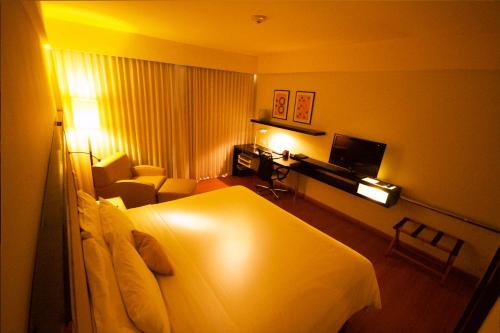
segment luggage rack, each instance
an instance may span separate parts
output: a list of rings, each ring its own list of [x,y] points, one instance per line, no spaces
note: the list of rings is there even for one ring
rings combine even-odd
[[[437,229],[428,226],[422,223],[417,222],[405,216],[402,220],[393,226],[395,230],[395,235],[386,253],[388,255],[394,252],[417,264],[429,269],[438,274],[441,278],[440,283],[443,285],[455,260],[458,255],[460,250],[464,243],[464,241],[443,232]],[[400,241],[400,233],[403,233],[441,250],[449,254],[447,261],[442,269],[436,269],[421,261],[408,255],[402,251],[399,243]]]

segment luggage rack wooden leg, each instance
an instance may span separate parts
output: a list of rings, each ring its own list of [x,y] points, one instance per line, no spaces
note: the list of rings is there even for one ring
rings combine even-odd
[[[460,239],[458,239],[456,243],[454,248],[450,254],[444,268],[444,270],[441,281],[440,281],[443,285],[446,279],[459,252],[464,242]]]
[[[396,231],[395,235],[390,244],[388,248],[385,253],[386,257],[387,256],[392,252],[393,248],[398,248],[399,246],[399,230],[396,230]]]
[[[398,249],[399,248],[400,228],[405,224],[407,220],[410,220],[406,217],[399,222],[395,225],[393,227],[395,230],[395,235],[390,244],[388,249],[387,249],[385,254],[386,256],[390,254],[394,248]]]

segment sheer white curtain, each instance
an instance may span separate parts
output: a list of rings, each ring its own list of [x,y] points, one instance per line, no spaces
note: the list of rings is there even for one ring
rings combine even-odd
[[[191,162],[192,175],[199,178],[211,178],[230,173],[232,160],[232,150],[235,143],[251,142],[252,136],[251,132],[252,128],[249,120],[253,114],[254,92],[253,75],[232,72],[220,71],[191,67],[187,67],[186,72],[186,77],[183,81],[187,84],[187,107],[190,117],[189,127],[190,131],[190,138],[192,143]]]
[[[221,176],[230,172],[231,163],[230,158],[233,145],[251,141],[251,126],[249,120],[253,114],[254,86],[252,74],[247,74],[196,68],[127,58],[93,54],[67,50],[55,50],[57,74],[65,112],[66,129],[70,138],[70,149],[74,151],[88,151],[86,136],[77,134],[79,125],[73,122],[78,111],[74,100],[79,99],[95,100],[98,110],[98,129],[90,133],[93,155],[103,158],[117,151],[125,151],[135,164],[148,164],[166,167],[168,177],[185,178],[189,177],[198,179]],[[88,156],[73,154],[80,186],[90,193],[93,189]]]

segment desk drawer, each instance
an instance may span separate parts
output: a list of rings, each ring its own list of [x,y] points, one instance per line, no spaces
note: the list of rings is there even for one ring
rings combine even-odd
[[[254,169],[254,171],[257,167],[257,160],[254,158],[250,156],[244,154],[240,154],[238,157],[238,164],[250,169]]]

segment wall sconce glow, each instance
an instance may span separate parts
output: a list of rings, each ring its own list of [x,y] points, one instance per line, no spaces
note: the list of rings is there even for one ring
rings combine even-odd
[[[82,6],[77,7],[65,4],[65,2],[60,2],[42,1],[41,3],[43,16],[50,19],[61,20],[102,28],[132,33],[137,32],[137,29],[132,25],[123,20],[118,19],[112,16],[102,14],[82,8]]]
[[[92,148],[91,137],[98,133],[99,127],[99,116],[97,102],[95,99],[83,98],[72,98],[72,104],[73,124],[75,128],[78,132],[82,132],[87,135],[88,143],[88,151],[90,163],[92,167],[94,157],[92,152]]]
[[[285,150],[291,151],[293,149],[291,149],[293,145],[293,140],[289,135],[282,133],[277,133],[272,135],[271,135],[269,139],[269,146],[272,150],[277,152],[281,152]]]
[[[79,64],[79,66],[75,66],[74,70],[67,71],[66,74],[69,88],[69,92],[71,96],[78,96],[78,98],[86,98],[88,99],[95,98],[96,92],[95,85],[90,73],[85,71],[83,63]]]
[[[72,98],[73,115],[73,119],[74,127],[80,130],[91,132],[95,131],[99,129],[99,116],[97,102],[95,99],[85,98]]]
[[[388,196],[389,194],[383,190],[378,188],[369,186],[361,183],[359,183],[358,186],[357,193],[364,196],[376,201],[384,204],[387,202]]]
[[[50,51],[52,50],[52,46],[48,43],[44,43],[43,46],[45,50]]]
[[[263,139],[265,138],[265,134],[269,131],[265,128],[261,128],[256,130],[254,138],[254,149],[256,146],[258,141],[261,145],[267,146]]]

